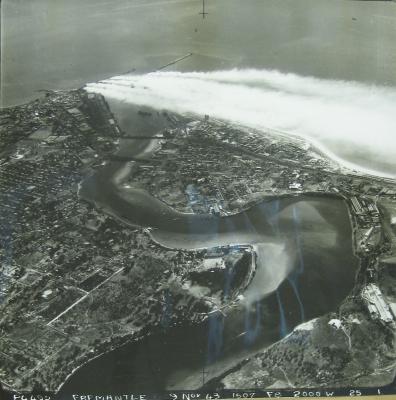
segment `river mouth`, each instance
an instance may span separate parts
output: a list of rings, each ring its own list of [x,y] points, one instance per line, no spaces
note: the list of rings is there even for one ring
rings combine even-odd
[[[233,244],[250,244],[255,246],[257,253],[257,271],[245,294],[245,300],[225,315],[216,312],[197,326],[187,321],[179,321],[178,325],[156,328],[140,340],[122,346],[89,362],[75,372],[61,388],[61,393],[84,392],[160,391],[174,389],[197,389],[245,358],[281,339],[297,325],[336,309],[353,287],[358,263],[352,251],[352,234],[347,206],[341,198],[333,196],[297,195],[271,199],[262,202],[239,214],[223,217],[178,212],[141,189],[120,187],[114,177],[127,164],[118,161],[108,163],[82,182],[79,196],[130,226],[152,227],[151,236],[159,244],[169,248],[196,249]],[[147,148],[148,143],[137,151],[130,140],[120,151],[125,155],[131,148],[137,157]],[[154,124],[138,132],[149,136],[158,131]],[[130,117],[122,129],[132,126]],[[124,106],[117,112],[126,112]]]

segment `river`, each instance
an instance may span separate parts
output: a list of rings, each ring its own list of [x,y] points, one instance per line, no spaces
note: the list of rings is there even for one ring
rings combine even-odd
[[[159,227],[155,235],[156,240],[167,245],[191,248],[230,242],[260,243],[257,273],[245,296],[250,297],[254,305],[252,312],[242,306],[229,313],[225,319],[210,319],[199,326],[186,326],[157,331],[137,343],[128,344],[89,363],[74,374],[62,389],[62,393],[79,392],[114,392],[162,390],[171,388],[188,389],[200,387],[203,366],[208,373],[207,379],[214,376],[225,368],[224,361],[228,368],[243,357],[280,339],[299,323],[335,310],[337,306],[353,287],[358,261],[352,254],[351,231],[345,203],[341,199],[308,197],[296,198],[294,202],[280,202],[279,223],[278,240],[268,235],[268,221],[263,203],[240,215],[223,218],[215,224],[196,225],[187,215],[176,222],[170,221],[168,213],[163,213],[156,203],[154,214]],[[134,210],[135,204],[131,204],[131,215],[142,215]],[[144,204],[148,209],[151,205],[145,199]],[[179,234],[189,229],[192,234]],[[278,208],[273,201],[269,207]],[[268,295],[268,288],[272,288],[272,294]],[[216,225],[216,231],[211,230]]]
[[[265,201],[240,214],[224,217],[180,213],[141,190],[123,188],[117,184],[117,176],[126,164],[112,161],[84,180],[79,195],[128,224],[151,227],[153,238],[162,245],[179,248],[193,249],[222,244],[243,243],[255,244],[257,252],[257,273],[245,293],[245,303],[227,313],[226,317],[217,314],[195,327],[186,323],[182,326],[156,330],[140,341],[127,344],[90,362],[75,372],[61,389],[61,393],[86,392],[160,391],[166,389],[185,389],[198,388],[202,383],[202,368],[205,368],[205,380],[212,378],[242,359],[282,338],[298,324],[334,310],[353,286],[358,263],[352,252],[352,234],[347,207],[342,199],[335,197],[300,195]],[[137,134],[130,122],[138,116],[133,108],[116,107],[110,102],[122,128],[130,135]],[[139,134],[150,136],[158,132],[152,120],[139,118]],[[119,151],[137,156],[145,152],[143,145],[137,146],[129,139]],[[141,121],[150,121],[144,126]]]

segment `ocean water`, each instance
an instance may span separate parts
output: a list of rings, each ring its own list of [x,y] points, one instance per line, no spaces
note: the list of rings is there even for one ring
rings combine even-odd
[[[199,0],[29,0],[2,0],[1,5],[1,39],[2,43],[1,74],[1,106],[7,106],[24,102],[36,96],[39,89],[64,89],[78,87],[87,83],[110,77],[135,68],[138,73],[151,71],[192,51],[193,56],[171,67],[171,70],[188,71],[207,71],[237,68],[274,69],[306,76],[364,82],[389,86],[396,85],[396,3],[388,1],[306,0],[206,0],[206,7],[209,14],[204,20],[199,13],[203,3]]]

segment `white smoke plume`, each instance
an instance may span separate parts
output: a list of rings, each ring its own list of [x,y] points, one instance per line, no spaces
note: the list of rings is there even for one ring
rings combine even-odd
[[[200,115],[208,114],[213,117],[237,123],[249,127],[259,129],[271,128],[302,136],[318,145],[334,158],[351,167],[373,171],[383,175],[396,176],[396,87],[382,87],[353,82],[326,80],[283,73],[276,71],[246,69],[211,72],[193,72],[189,73],[173,72],[159,72],[137,76],[126,75],[87,85],[86,89],[122,101],[176,112]]]

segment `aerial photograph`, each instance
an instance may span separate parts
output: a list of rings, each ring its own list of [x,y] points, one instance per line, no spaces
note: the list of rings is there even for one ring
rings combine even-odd
[[[12,400],[173,400],[384,395],[396,393],[396,0],[1,0],[0,179],[0,389]]]

